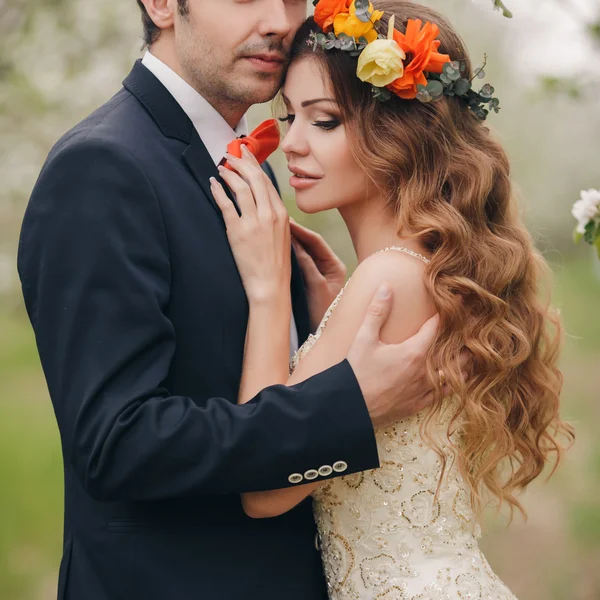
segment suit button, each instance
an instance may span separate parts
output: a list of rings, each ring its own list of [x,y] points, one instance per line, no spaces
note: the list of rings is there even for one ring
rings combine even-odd
[[[295,474],[290,475],[288,479],[289,482],[293,484],[297,484],[301,482],[303,480],[303,476],[302,475],[298,473],[293,473]]]
[[[312,469],[305,472],[304,477],[307,480],[311,481],[315,479],[319,476],[319,474],[317,470]]]
[[[340,473],[345,471],[349,468],[348,467],[347,463],[343,461],[338,461],[333,465],[333,469],[336,473]]]
[[[327,465],[325,465],[320,467],[318,471],[320,476],[327,477],[332,474],[333,470],[331,466]]]

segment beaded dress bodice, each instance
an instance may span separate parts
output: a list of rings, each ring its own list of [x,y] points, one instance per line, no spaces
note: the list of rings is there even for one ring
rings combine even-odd
[[[479,527],[472,509],[470,491],[456,465],[456,450],[460,443],[460,427],[453,427],[454,432],[449,438],[447,430],[456,400],[448,398],[433,431],[437,445],[447,459],[442,481],[442,462],[438,453],[423,440],[420,431],[423,415],[417,415],[375,432],[381,467],[377,469],[328,480],[313,493],[313,503],[330,600],[451,600],[460,599],[517,600],[493,572],[478,547]],[[344,291],[343,289],[326,314],[316,333],[308,339],[292,359],[292,371],[319,338]],[[405,248],[393,247],[382,251],[397,250],[427,262],[426,258]]]

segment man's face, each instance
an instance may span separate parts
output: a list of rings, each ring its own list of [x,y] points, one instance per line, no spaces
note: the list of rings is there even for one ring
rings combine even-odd
[[[177,14],[174,26],[176,49],[180,63],[190,83],[208,100],[215,105],[226,103],[232,106],[247,105],[266,102],[273,98],[281,84],[294,35],[307,16],[307,0],[188,0],[187,11],[178,11],[177,0],[169,0]]]

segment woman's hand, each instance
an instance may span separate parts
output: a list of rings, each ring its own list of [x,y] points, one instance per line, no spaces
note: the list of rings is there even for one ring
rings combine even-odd
[[[229,242],[250,304],[259,304],[277,299],[290,292],[291,266],[291,239],[288,213],[274,186],[253,155],[243,146],[241,159],[227,155],[227,159],[234,171],[219,167],[220,174],[235,196],[241,213],[241,217],[219,181],[211,177],[211,189],[225,221]]]
[[[292,241],[306,284],[312,331],[316,330],[327,310],[341,290],[345,283],[347,270],[344,264],[320,235],[291,220],[290,223],[291,227]]]

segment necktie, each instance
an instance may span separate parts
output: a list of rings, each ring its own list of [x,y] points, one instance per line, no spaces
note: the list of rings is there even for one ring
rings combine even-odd
[[[280,137],[279,129],[275,120],[271,119],[259,125],[250,135],[235,139],[228,145],[227,149],[228,153],[238,158],[242,158],[241,149],[242,145],[245,145],[261,164],[279,147]],[[226,161],[225,167],[231,169]]]

